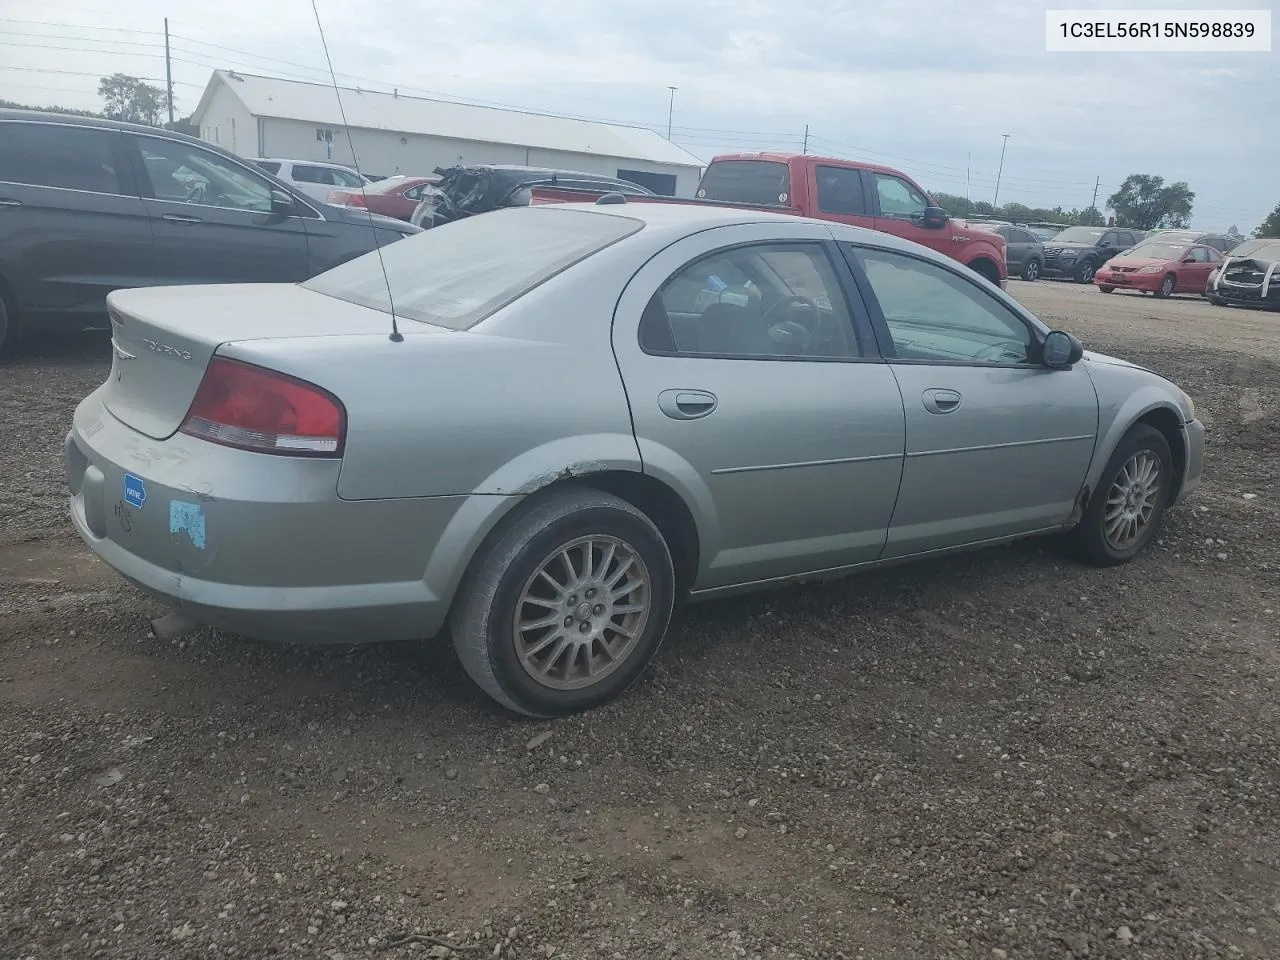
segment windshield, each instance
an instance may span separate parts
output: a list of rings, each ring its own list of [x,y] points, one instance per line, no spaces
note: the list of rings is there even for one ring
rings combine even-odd
[[[1124,256],[1129,257],[1171,261],[1180,260],[1188,248],[1188,244],[1180,241],[1173,241],[1161,240],[1144,242],[1131,249],[1124,252]]]
[[[642,228],[642,221],[622,216],[538,206],[502,210],[468,218],[400,240],[374,251],[334,268],[301,284],[305,289],[390,314],[388,286],[392,294],[396,316],[457,330],[467,329],[561,271]]]
[[[1234,249],[1229,255],[1233,260],[1237,258],[1245,258],[1274,261],[1280,261],[1280,238],[1249,240]]]
[[[738,203],[764,204],[775,205],[789,203],[789,170],[785,163],[770,161],[742,160],[713,161],[704,173],[697,192],[699,198]]]
[[[1051,238],[1056,242],[1073,243],[1096,244],[1104,232],[1106,228],[1076,227],[1069,227]]]

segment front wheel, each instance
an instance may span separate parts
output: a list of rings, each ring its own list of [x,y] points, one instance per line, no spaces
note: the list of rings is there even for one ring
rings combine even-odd
[[[1113,286],[1103,285],[1099,285],[1098,288],[1101,292],[1105,294],[1109,294],[1113,293],[1116,288]]]
[[[1113,566],[1128,562],[1148,545],[1160,527],[1172,487],[1172,457],[1168,442],[1161,432],[1146,424],[1137,424],[1126,433],[1113,453],[1079,523],[1068,535],[1070,546],[1082,560],[1096,566]]]
[[[1075,278],[1078,283],[1086,284],[1092,281],[1095,271],[1095,263],[1091,260],[1085,260],[1077,269]]]
[[[1034,282],[1040,278],[1042,271],[1042,263],[1036,258],[1030,258],[1024,265],[1022,271],[1022,279]]]
[[[597,706],[619,695],[638,678],[657,650],[669,625],[676,584],[671,556],[661,533],[646,515],[622,499],[588,488],[569,488],[549,494],[517,516],[477,560],[464,581],[449,620],[456,653],[468,674],[488,695],[511,710],[533,717],[563,716]]]
[[[1174,275],[1170,274],[1165,276],[1155,294],[1157,298],[1167,299],[1173,294],[1176,284],[1176,279]]]

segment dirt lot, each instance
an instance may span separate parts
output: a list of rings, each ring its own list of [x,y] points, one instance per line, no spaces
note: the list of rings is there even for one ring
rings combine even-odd
[[[1156,550],[1119,571],[1083,569],[1041,541],[683,612],[650,677],[620,703],[585,717],[539,726],[500,716],[472,689],[447,648],[278,649],[208,632],[162,644],[146,627],[157,609],[88,557],[66,525],[59,453],[73,405],[108,369],[102,338],[32,345],[0,369],[0,958],[393,958],[449,955],[440,943],[466,945],[459,957],[669,958],[1280,957],[1280,482],[1280,318],[1046,282],[1010,285],[1034,310],[1100,348],[1167,372],[1191,393],[1211,427],[1206,486],[1171,517]]]

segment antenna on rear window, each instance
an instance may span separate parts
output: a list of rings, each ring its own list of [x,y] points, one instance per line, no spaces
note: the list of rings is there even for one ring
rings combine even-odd
[[[392,331],[389,338],[392,342],[403,342],[403,336],[399,331],[391,285],[378,239],[372,211],[368,209],[365,178],[360,169],[349,125],[348,125],[338,83],[328,48],[316,1],[311,0],[311,4],[339,108],[354,167],[361,180],[360,189],[361,193],[366,199],[365,210],[373,237],[375,250],[383,276],[388,298]]]

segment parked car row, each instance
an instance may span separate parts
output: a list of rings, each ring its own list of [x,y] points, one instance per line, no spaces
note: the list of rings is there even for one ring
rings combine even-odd
[[[1280,239],[1259,239],[1233,244],[1231,253],[1225,255],[1214,246],[1185,239],[1178,233],[1161,231],[1135,247],[1112,259],[1097,271],[1093,282],[1103,294],[1128,289],[1164,299],[1178,293],[1198,294],[1218,306],[1235,305],[1280,310]]]
[[[106,323],[105,295],[119,288],[231,282],[297,282],[420,230],[402,221],[318,202],[264,169],[204,141],[160,129],[98,119],[0,109],[0,347],[23,329],[49,325],[89,326]]]

